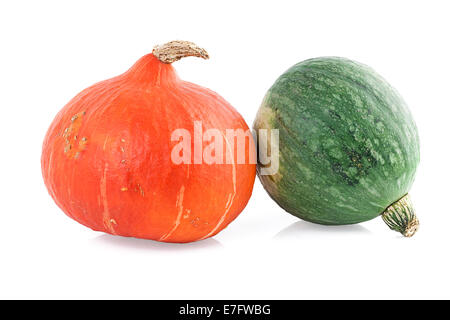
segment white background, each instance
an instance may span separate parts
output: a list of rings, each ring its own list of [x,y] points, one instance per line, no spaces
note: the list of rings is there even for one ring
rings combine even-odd
[[[0,5],[0,169],[0,298],[94,298],[209,299],[392,298],[450,298],[449,215],[449,138],[450,10],[448,1],[338,1],[202,1],[2,1]],[[421,139],[421,164],[411,193],[422,227],[415,237],[407,239],[389,230],[380,218],[354,226],[326,227],[303,222],[283,211],[268,197],[257,178],[252,199],[244,211],[232,224],[213,239],[183,245],[109,236],[83,227],[64,215],[47,194],[40,172],[40,153],[44,135],[54,116],[75,94],[93,83],[122,73],[141,56],[150,52],[153,46],[177,39],[190,40],[207,49],[212,57],[207,61],[188,57],[174,65],[182,78],[217,91],[239,110],[250,126],[265,93],[278,76],[293,64],[308,58],[326,55],[344,56],[370,65],[399,90],[409,105],[417,122]]]

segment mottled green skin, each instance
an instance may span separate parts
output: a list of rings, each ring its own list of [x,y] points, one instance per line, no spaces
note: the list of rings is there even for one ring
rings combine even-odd
[[[367,66],[343,58],[324,57],[309,60],[296,64],[283,74],[268,91],[261,106],[254,124],[254,129],[279,129],[280,164],[278,173],[274,175],[259,175],[261,182],[274,200],[288,212],[305,220],[323,224],[351,224],[369,220],[381,214],[391,204],[406,194],[412,185],[419,160],[419,141],[417,129],[409,110],[401,97],[387,82]]]

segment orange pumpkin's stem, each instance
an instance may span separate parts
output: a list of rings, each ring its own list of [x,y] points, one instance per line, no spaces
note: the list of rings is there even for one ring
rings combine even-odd
[[[195,44],[191,42],[185,41],[172,41],[160,46],[155,46],[152,52],[154,56],[158,58],[162,63],[170,64],[181,59],[181,58],[191,56],[200,57],[204,59],[209,59],[209,56],[205,49],[201,48]]]

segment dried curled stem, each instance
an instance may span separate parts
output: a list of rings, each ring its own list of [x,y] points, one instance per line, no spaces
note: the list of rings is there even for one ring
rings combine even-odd
[[[191,42],[185,41],[178,41],[172,41],[160,46],[155,46],[152,52],[161,62],[168,64],[172,63],[179,60],[184,57],[192,56],[199,57],[205,59],[209,59],[209,56],[205,49],[201,48],[195,44]]]
[[[394,203],[386,209],[382,215],[382,218],[387,225],[393,230],[402,233],[406,237],[411,237],[415,234],[419,227],[419,222],[417,218],[409,196],[407,193],[406,195]]]

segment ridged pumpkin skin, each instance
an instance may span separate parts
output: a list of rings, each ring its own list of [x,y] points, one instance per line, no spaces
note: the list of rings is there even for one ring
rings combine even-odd
[[[192,150],[194,150],[194,121],[202,121],[203,132],[210,128],[217,128],[225,135],[225,129],[249,129],[244,120],[234,108],[215,92],[180,79],[171,65],[159,61],[152,53],[141,58],[132,68],[122,75],[96,84],[84,90],[71,100],[58,114],[49,128],[43,145],[42,160],[42,169],[44,180],[50,194],[59,207],[70,217],[82,224],[95,230],[117,235],[137,237],[168,242],[190,242],[210,237],[216,234],[236,218],[246,205],[251,195],[256,171],[255,164],[174,164],[171,160],[172,147],[179,142],[170,140],[172,132],[179,128],[187,129],[192,134]],[[254,152],[251,145],[245,152]]]
[[[305,220],[323,224],[351,224],[369,220],[383,213],[387,207],[405,195],[411,187],[419,161],[419,140],[416,126],[404,101],[392,87],[369,67],[347,59],[334,57],[324,57],[304,61],[293,66],[278,79],[266,94],[254,123],[254,129],[279,129],[280,170],[274,175],[259,175],[260,180],[273,199],[288,212]]]

